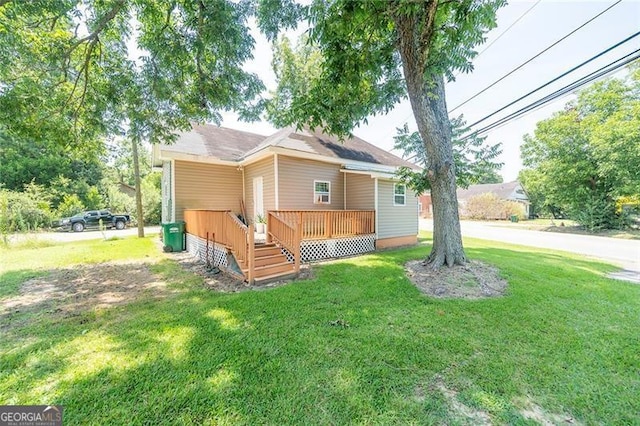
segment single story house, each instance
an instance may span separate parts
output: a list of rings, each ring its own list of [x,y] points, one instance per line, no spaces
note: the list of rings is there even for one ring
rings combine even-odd
[[[256,134],[210,125],[193,125],[191,131],[180,133],[175,144],[153,146],[153,165],[162,169],[162,219],[164,223],[185,220],[187,236],[187,249],[205,260],[242,276],[250,282],[269,279],[285,274],[297,273],[301,262],[359,254],[381,248],[413,244],[417,242],[418,226],[418,210],[417,199],[411,190],[397,180],[395,173],[399,166],[418,167],[355,136],[344,141],[310,130],[283,129],[268,137]],[[266,222],[266,245],[254,244],[254,227],[256,222]]]

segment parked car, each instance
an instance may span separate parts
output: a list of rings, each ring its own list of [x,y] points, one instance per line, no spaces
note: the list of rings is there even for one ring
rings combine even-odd
[[[62,219],[53,225],[61,230],[68,231],[80,232],[91,229],[99,229],[101,225],[108,229],[114,228],[120,230],[125,229],[131,220],[129,214],[113,214],[108,210],[93,210],[80,213],[71,217]]]

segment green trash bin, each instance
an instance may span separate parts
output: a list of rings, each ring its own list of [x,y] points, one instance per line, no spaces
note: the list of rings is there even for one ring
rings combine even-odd
[[[510,217],[510,221],[516,223],[514,222],[518,222],[518,216],[516,215],[511,215]]]
[[[185,237],[185,221],[178,221],[180,222],[168,223],[162,224],[163,234],[163,248],[165,252],[177,252],[186,250]]]

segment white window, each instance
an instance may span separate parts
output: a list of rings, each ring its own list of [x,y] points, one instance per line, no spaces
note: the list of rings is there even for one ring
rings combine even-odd
[[[314,181],[314,204],[330,204],[330,182],[326,181]]]
[[[397,184],[394,184],[394,206],[402,206],[406,205],[406,186],[407,185],[395,183]]]

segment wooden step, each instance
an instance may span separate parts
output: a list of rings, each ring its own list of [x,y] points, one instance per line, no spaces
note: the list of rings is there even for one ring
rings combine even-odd
[[[256,267],[254,273],[254,278],[259,278],[274,275],[279,275],[293,273],[295,270],[294,265],[288,262],[284,262],[280,263]]]
[[[288,261],[287,260],[286,256],[280,253],[275,255],[263,256],[260,257],[256,256],[254,263],[255,267],[263,266],[271,264],[276,264]]]
[[[256,246],[254,251],[255,255],[255,258],[275,255],[280,254],[282,253],[281,249],[278,247],[274,245],[266,245],[264,246]]]
[[[291,279],[295,278],[296,275],[295,270],[294,272],[281,274],[277,274],[264,276],[257,278],[255,278],[255,284],[259,285],[268,283],[273,281],[277,281],[287,279]]]

